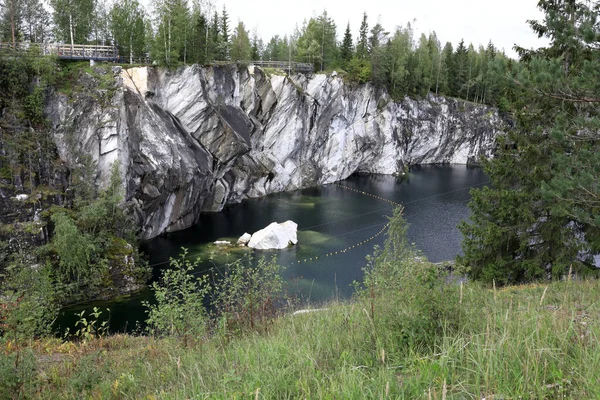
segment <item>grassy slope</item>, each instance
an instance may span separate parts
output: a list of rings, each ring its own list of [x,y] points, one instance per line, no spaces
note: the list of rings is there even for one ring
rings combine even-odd
[[[481,288],[473,284],[465,285],[462,296],[459,329],[438,337],[433,347],[401,346],[395,339],[399,336],[379,323],[387,316],[378,308],[387,301],[375,302],[375,319],[370,318],[370,305],[359,301],[349,304],[332,304],[327,311],[280,318],[260,333],[248,333],[230,339],[216,338],[200,340],[186,348],[174,339],[157,339],[119,335],[79,344],[61,343],[55,339],[33,343],[30,348],[36,353],[37,369],[32,380],[20,390],[27,397],[58,398],[266,398],[478,398],[600,398],[600,360],[599,337],[600,285],[599,281],[554,283],[547,286],[518,287],[495,291]]]

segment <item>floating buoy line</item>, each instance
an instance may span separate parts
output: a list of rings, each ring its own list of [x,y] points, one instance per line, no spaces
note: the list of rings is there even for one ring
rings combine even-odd
[[[378,200],[386,202],[395,207],[402,207],[402,204],[399,203],[383,197],[375,195],[371,193],[363,191],[350,187],[337,183],[333,183],[337,186],[344,189],[352,191],[356,193],[374,198]]]
[[[329,252],[323,255],[300,259],[290,265],[294,265],[312,262],[342,254],[373,241],[384,233],[390,223],[383,223],[359,229],[333,236],[328,239],[329,240],[361,231],[377,227],[382,226],[381,230],[374,235],[360,242],[339,250]],[[299,229],[299,231],[311,230],[313,228],[329,225],[374,213],[390,210],[390,206],[395,207],[403,207],[403,204],[370,193],[337,183],[332,184],[344,189],[388,203],[389,206],[343,218]],[[485,182],[456,189],[442,193],[406,202],[404,204],[405,205],[417,203],[425,201],[452,193],[488,184],[489,180]],[[152,267],[169,264],[171,260],[148,265],[148,267]],[[203,273],[217,268],[216,266],[206,269]],[[190,258],[202,253],[188,254]]]
[[[390,223],[388,222],[354,230],[330,237],[328,240],[381,226],[383,227],[374,235],[362,241],[355,244],[339,250],[330,252],[324,255],[306,258],[297,261],[294,265],[318,261],[320,256],[323,259],[346,253],[358,247],[366,244],[374,240],[385,232]],[[359,194],[371,197],[386,202],[393,207],[403,207],[403,204],[373,194],[337,183],[332,183],[343,189],[349,190]],[[328,222],[307,227],[299,230],[304,231],[317,227],[328,225],[378,212],[390,210],[389,206],[382,208],[340,219]],[[442,193],[403,203],[406,205],[420,202],[452,193],[484,185],[490,183],[490,180],[479,184],[471,185]],[[204,274],[216,271],[223,277],[225,277],[217,265],[215,265],[204,270],[190,273],[193,275]],[[161,265],[169,264],[171,260],[161,262],[147,265],[150,268]],[[202,253],[188,254],[187,257],[191,258]],[[70,306],[83,304],[88,301],[78,303],[70,304]]]
[[[356,243],[345,248],[329,252],[323,255],[301,259],[297,260],[296,264],[308,263],[319,260],[319,257],[322,259],[343,254],[368,243],[374,240],[384,233],[390,223],[384,223],[382,228],[374,235],[362,241]],[[346,190],[347,190],[385,202],[389,204],[393,207],[402,207],[402,204],[380,196],[337,183],[334,183],[334,185]],[[376,211],[388,210],[387,206],[386,208]],[[344,235],[355,232],[354,231],[343,234]],[[368,229],[372,227],[368,227],[363,229]],[[355,216],[349,218],[355,218]]]
[[[330,252],[325,254],[321,256],[321,259],[337,255],[340,255],[358,247],[366,244],[372,241],[382,234],[383,234],[385,230],[389,225],[389,223],[385,223],[382,229],[374,235],[369,238],[342,249],[335,251]],[[297,264],[305,263],[309,262],[318,261],[320,256],[316,256],[314,257],[306,258],[297,260]],[[350,233],[346,233],[342,235],[346,235]]]

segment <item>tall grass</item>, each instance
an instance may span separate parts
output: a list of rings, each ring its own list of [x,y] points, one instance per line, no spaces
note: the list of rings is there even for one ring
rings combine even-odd
[[[184,343],[178,336],[159,337],[118,335],[77,343],[49,339],[33,341],[24,349],[9,341],[0,342],[0,398],[180,399],[211,398],[291,399],[300,398],[353,399],[376,398],[471,399],[553,399],[558,398],[591,399],[600,397],[600,280],[571,281],[498,289],[453,280],[446,271],[419,258],[406,242],[396,241],[375,254],[365,272],[365,281],[352,302],[331,302],[320,311],[296,315],[280,315],[269,321],[256,320],[257,325],[268,323],[268,329],[253,325],[232,335],[215,334]],[[406,227],[402,220],[390,222],[390,237],[401,238]],[[28,356],[17,361],[14,355],[20,352]]]
[[[33,351],[36,356],[35,374],[5,373],[14,367],[14,358],[8,358],[10,343],[4,343],[0,383],[5,377],[29,376],[16,393],[5,387],[3,393],[25,398],[154,398],[158,399],[187,398],[469,398],[569,398],[588,399],[600,397],[600,351],[599,347],[600,285],[598,281],[555,282],[546,286],[519,287],[496,291],[471,284],[464,284],[462,302],[454,298],[461,310],[461,324],[443,322],[441,333],[430,343],[405,343],[400,334],[384,321],[399,314],[375,305],[375,320],[370,316],[370,300],[358,299],[351,303],[331,303],[325,311],[279,317],[265,333],[249,333],[224,341],[218,337],[186,347],[177,338],[154,338],[117,335],[80,344],[64,343],[56,339],[33,342],[27,351]],[[25,367],[32,370],[31,359]]]

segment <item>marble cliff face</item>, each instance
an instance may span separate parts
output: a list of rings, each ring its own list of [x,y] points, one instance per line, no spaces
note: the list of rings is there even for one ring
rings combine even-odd
[[[91,77],[82,77],[81,87],[88,89],[70,97],[56,93],[49,99],[46,113],[53,123],[54,135],[62,159],[74,161],[81,152],[91,155],[97,164],[99,185],[107,184],[112,163],[119,160],[128,206],[142,230],[144,239],[192,226],[201,211],[219,211],[227,203],[239,202],[247,198],[338,181],[356,172],[390,174],[401,171],[404,165],[436,163],[466,164],[491,155],[496,137],[503,129],[503,124],[495,109],[431,95],[425,99],[395,102],[384,92],[369,85],[353,85],[334,75],[269,75],[254,66],[188,67],[173,71],[151,68],[113,69],[114,86],[109,90],[98,89]]]

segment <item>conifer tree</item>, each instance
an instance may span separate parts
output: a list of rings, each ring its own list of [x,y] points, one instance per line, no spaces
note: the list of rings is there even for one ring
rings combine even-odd
[[[356,47],[356,57],[359,59],[367,59],[368,53],[368,36],[367,38],[368,31],[368,27],[367,16],[366,11],[363,15],[363,17],[359,31],[359,34]]]
[[[453,62],[450,70],[453,78],[451,89],[453,95],[465,98],[466,88],[465,85],[468,79],[468,50],[464,43],[464,40],[461,39],[453,56]]]
[[[552,40],[549,47],[525,54],[523,65],[513,65],[504,72],[509,75],[503,85],[516,121],[516,128],[499,141],[497,155],[485,165],[493,187],[475,190],[470,205],[472,212],[471,223],[462,225],[464,256],[462,260],[470,269],[471,277],[491,282],[509,283],[542,279],[559,279],[570,270],[581,273],[595,272],[594,255],[600,253],[600,186],[598,179],[600,168],[600,112],[597,106],[600,101],[600,31],[596,23],[597,9],[575,1],[540,1],[539,6],[545,13],[544,21],[531,23],[537,32],[542,32]]]
[[[196,0],[193,4],[190,23],[191,25],[191,31],[189,43],[189,59],[191,62],[203,65],[207,62],[208,50],[208,31],[209,29],[207,20],[201,8],[200,2]]]
[[[230,46],[231,46],[229,32],[229,17],[224,4],[220,21],[221,26],[220,27],[221,39],[219,43],[218,50],[219,60],[229,60]]]
[[[213,14],[212,19],[209,26],[208,41],[207,45],[208,49],[207,62],[214,60],[223,60],[220,56],[219,50],[222,46],[222,37],[220,33],[220,20],[217,12],[215,11]]]
[[[353,48],[352,37],[349,24],[348,22],[344,35],[341,48],[340,49],[340,58],[342,62],[342,65],[345,69],[352,58],[353,54]]]
[[[454,52],[452,44],[450,42],[446,42],[442,51],[440,63],[439,91],[442,94],[448,95],[452,95],[452,89],[451,89],[454,85],[454,77],[453,73],[454,69]]]
[[[252,40],[251,55],[251,60],[253,61],[257,61],[261,59],[261,56],[263,52],[264,45],[262,41],[263,40],[258,37],[258,35],[256,31],[254,31]]]

